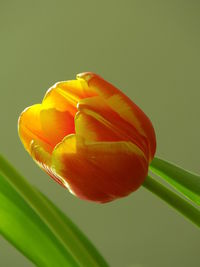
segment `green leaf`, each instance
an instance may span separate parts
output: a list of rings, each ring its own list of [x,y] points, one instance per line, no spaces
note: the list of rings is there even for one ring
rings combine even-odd
[[[7,239],[19,250],[27,257],[38,266],[52,266],[97,267],[107,267],[108,265],[92,244],[78,228],[73,224],[71,220],[64,215],[58,208],[36,189],[31,186],[0,154],[0,231],[5,238]]]
[[[150,166],[150,170],[155,174],[156,174],[165,180],[171,185],[178,191],[182,193],[182,194],[193,202],[199,205],[200,205],[200,176],[191,173],[175,165],[164,160],[158,158],[154,158]]]
[[[78,266],[75,262],[71,256],[65,249],[62,245],[55,237],[53,233],[48,229],[44,223],[39,217],[11,186],[0,173],[0,231],[3,236],[7,239],[19,250],[33,262],[38,266]]]
[[[185,199],[181,197],[181,196],[174,192],[169,188],[157,181],[155,179],[148,175],[145,180],[143,184],[144,187],[148,190],[156,195],[161,199],[167,203],[169,205],[175,209],[198,227],[200,227],[200,210],[194,206],[193,207],[192,203]]]

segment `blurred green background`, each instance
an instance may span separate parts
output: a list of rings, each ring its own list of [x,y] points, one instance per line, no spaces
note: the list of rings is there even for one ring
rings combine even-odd
[[[35,185],[60,207],[89,237],[113,267],[180,267],[199,267],[200,231],[193,225],[153,195],[142,188],[128,197],[105,205],[90,203],[77,199],[58,185],[39,169],[25,151],[17,135],[17,121],[19,113],[27,106],[40,102],[48,88],[57,81],[75,78],[76,72],[91,71],[98,73],[121,89],[147,113],[155,126],[158,144],[157,155],[178,164],[187,169],[200,173],[199,157],[200,143],[199,105],[200,93],[200,77],[199,73],[200,61],[200,2],[196,0],[142,1],[87,0],[83,1],[44,1],[12,1],[0,0],[0,63],[1,67],[0,78],[0,120],[1,124],[0,137],[0,150],[27,178],[29,182]],[[0,236],[0,266],[7,267],[13,266],[28,267],[34,266]]]

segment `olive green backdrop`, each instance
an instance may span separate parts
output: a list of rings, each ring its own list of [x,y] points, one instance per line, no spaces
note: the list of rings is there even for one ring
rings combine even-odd
[[[34,184],[70,216],[91,239],[113,267],[189,267],[199,267],[200,231],[155,196],[142,188],[128,197],[105,205],[99,205],[82,201],[77,199],[54,182],[38,168],[25,151],[17,135],[17,117],[23,109],[32,104],[41,102],[46,90],[57,81],[75,78],[76,73],[87,71],[96,72],[117,86],[142,108],[151,119],[156,129],[158,145],[157,155],[196,172],[200,172],[199,158],[200,142],[200,109],[199,105],[200,93],[200,77],[199,73],[200,61],[200,2],[196,0],[140,1],[94,0],[64,1],[33,1],[27,0],[11,1],[1,0],[0,5],[0,101],[0,151],[26,176],[30,183]],[[0,267],[24,266],[28,267],[33,265],[0,236]]]

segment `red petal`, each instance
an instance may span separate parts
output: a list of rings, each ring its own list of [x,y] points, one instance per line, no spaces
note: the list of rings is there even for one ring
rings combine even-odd
[[[112,109],[118,113],[120,117],[121,117],[137,129],[138,133],[147,139],[148,143],[149,153],[149,160],[151,161],[155,153],[156,147],[156,141],[155,132],[153,128],[152,123],[142,110],[117,88],[99,76],[93,73],[87,72],[89,73],[83,73],[78,75],[78,78],[87,82],[88,85],[91,90],[95,91],[101,96],[105,99]]]
[[[129,194],[137,189],[145,179],[147,173],[148,165],[142,152],[130,142],[106,142],[94,143],[86,146],[80,147],[76,144],[76,138],[74,134],[69,137],[65,138],[66,139],[55,148],[53,155],[53,168],[57,175],[62,177],[66,182],[71,191],[80,198],[98,202],[107,202]]]
[[[75,120],[77,138],[80,136],[88,141],[130,141],[137,145],[145,154],[147,159],[149,159],[149,149],[147,140],[141,135],[138,132],[134,127],[121,117],[119,115],[115,110],[111,109],[105,100],[98,96],[80,100],[78,107],[79,112],[76,117]]]

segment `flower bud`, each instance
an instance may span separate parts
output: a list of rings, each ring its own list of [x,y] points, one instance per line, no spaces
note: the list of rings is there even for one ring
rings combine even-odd
[[[48,90],[41,104],[37,104],[25,109],[20,116],[18,125],[19,127],[19,135],[25,148],[39,166],[55,180],[79,198],[102,203],[111,201],[118,198],[126,196],[137,189],[143,182],[148,172],[148,167],[155,154],[156,144],[155,133],[151,122],[141,109],[119,90],[96,74],[87,72],[77,75],[77,80],[58,82]]]

